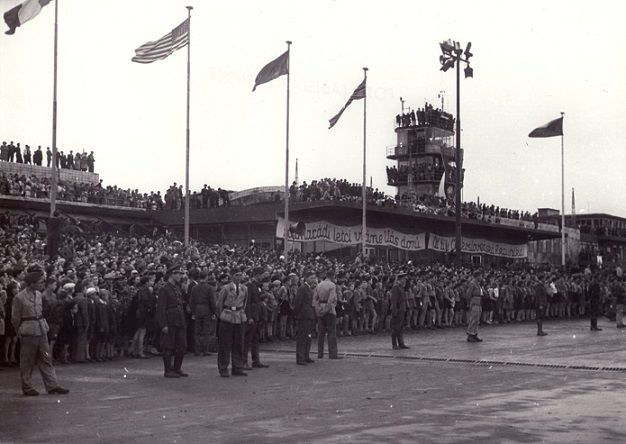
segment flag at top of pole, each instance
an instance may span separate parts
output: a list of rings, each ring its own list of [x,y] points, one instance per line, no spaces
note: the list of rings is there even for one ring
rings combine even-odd
[[[265,65],[256,76],[255,83],[253,89],[255,92],[257,86],[266,83],[279,77],[288,74],[289,69],[288,65],[289,59],[289,51],[287,51],[274,60]]]
[[[136,49],[136,56],[131,59],[134,62],[146,64],[159,60],[165,59],[175,51],[184,47],[189,44],[189,17],[170,32],[158,40],[148,42]]]
[[[546,124],[535,129],[529,133],[528,137],[533,138],[544,138],[558,136],[563,136],[563,117],[559,118],[551,121]]]
[[[32,19],[38,15],[43,7],[49,4],[51,0],[27,0],[12,8],[4,13],[4,19],[9,28],[5,33],[8,35],[14,34],[17,27]]]
[[[336,115],[329,120],[329,130],[336,124],[343,113],[348,106],[355,100],[359,100],[365,98],[366,94],[366,78],[361,83],[355,90],[350,97],[347,102],[340,110]]]

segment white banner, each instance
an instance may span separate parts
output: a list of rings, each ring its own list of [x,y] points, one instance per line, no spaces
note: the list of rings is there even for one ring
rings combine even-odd
[[[307,222],[304,235],[300,236],[294,233],[289,233],[289,241],[302,242],[325,241],[348,245],[360,244],[362,240],[362,229],[361,225],[353,226],[340,226],[325,221]],[[414,251],[424,250],[426,248],[425,233],[415,234],[407,234],[388,228],[382,229],[367,227],[366,238],[366,244],[369,246],[390,246],[405,250]],[[277,225],[276,238],[284,238],[284,219],[279,217]]]
[[[512,258],[526,258],[528,255],[527,244],[517,245],[491,241],[483,239],[475,239],[462,237],[462,252],[476,254],[487,254],[497,256]],[[429,236],[429,243],[428,248],[440,252],[449,252],[455,250],[455,237],[445,237],[430,233]]]

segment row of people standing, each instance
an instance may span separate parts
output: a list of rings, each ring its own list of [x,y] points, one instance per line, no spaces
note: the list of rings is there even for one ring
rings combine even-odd
[[[44,154],[40,145],[37,150],[31,151],[30,145],[25,145],[23,152],[20,143],[15,144],[12,140],[8,145],[4,140],[0,146],[0,161],[13,162],[23,164],[30,164],[38,166],[43,166],[43,162]],[[95,158],[92,150],[88,155],[86,152],[81,153],[71,151],[66,155],[63,151],[57,151],[56,164],[57,168],[94,172],[95,164]],[[45,154],[46,158],[46,166],[51,168],[52,162],[52,150],[48,147]]]

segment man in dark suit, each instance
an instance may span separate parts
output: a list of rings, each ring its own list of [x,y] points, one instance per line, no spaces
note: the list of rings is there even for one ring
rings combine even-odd
[[[592,275],[587,294],[589,306],[590,320],[590,331],[601,331],[602,329],[597,326],[597,320],[600,314],[600,304],[601,306],[600,294],[601,290],[596,276]]]
[[[51,147],[47,147],[46,154],[47,167],[51,167],[52,153],[52,152],[50,148]]]
[[[42,165],[43,155],[41,148],[41,146],[39,146],[37,150],[33,153],[33,163],[38,166],[40,166]]]
[[[245,331],[245,336],[243,353],[244,369],[251,370],[254,368],[266,368],[270,366],[261,363],[259,353],[259,323],[261,316],[261,305],[263,292],[261,288],[261,283],[265,273],[264,267],[257,267],[252,270],[253,278],[247,285],[248,293],[248,298],[245,311],[247,320]],[[248,365],[248,354],[250,352],[251,356],[252,366]]]
[[[543,321],[547,304],[547,293],[545,285],[542,281],[539,276],[535,276],[535,281],[534,289],[535,297],[536,317],[537,323],[537,336],[546,336],[547,334],[542,330]]]
[[[185,351],[187,346],[185,316],[182,293],[180,287],[183,271],[181,265],[174,265],[167,270],[165,275],[167,280],[166,284],[159,289],[157,303],[155,319],[158,327],[161,331],[161,347],[163,351],[164,372],[164,376],[170,378],[176,378],[188,376],[181,368]],[[172,367],[172,355],[175,359]]]
[[[406,284],[406,273],[401,273],[396,276],[397,277],[391,290],[390,302],[391,320],[390,324],[391,330],[392,346],[394,350],[401,349],[408,349],[409,347],[405,345],[402,334],[407,308],[407,299],[405,290]]]
[[[315,362],[310,358],[311,334],[315,320],[315,312],[312,304],[314,288],[317,284],[317,277],[314,271],[309,271],[304,274],[305,279],[305,283],[298,288],[294,301],[294,317],[296,321],[297,336],[296,337],[296,363],[299,365],[306,365]]]

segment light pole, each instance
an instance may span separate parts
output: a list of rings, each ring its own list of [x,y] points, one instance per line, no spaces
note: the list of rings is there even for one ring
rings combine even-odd
[[[461,129],[460,106],[460,68],[461,62],[466,63],[466,67],[464,70],[465,77],[473,77],[473,70],[470,66],[469,60],[473,55],[470,51],[472,45],[469,41],[464,51],[463,51],[459,42],[448,40],[439,44],[443,55],[440,56],[441,70],[445,72],[456,65],[457,106],[456,125],[456,162],[457,168],[456,172],[455,203],[455,213],[456,218],[455,225],[456,236],[455,249],[455,260],[457,265],[460,266],[462,262],[461,258],[462,246],[461,219],[461,193],[463,169],[463,157],[461,153]]]

